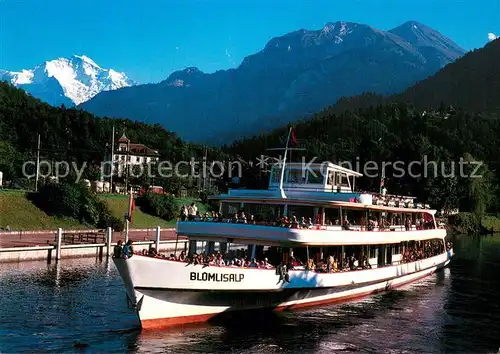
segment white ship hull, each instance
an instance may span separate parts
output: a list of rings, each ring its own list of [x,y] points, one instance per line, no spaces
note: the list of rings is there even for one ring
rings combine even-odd
[[[135,256],[127,260],[115,259],[115,263],[125,284],[128,298],[136,310],[144,329],[158,328],[187,323],[204,322],[225,312],[268,308],[276,311],[346,301],[408,284],[431,274],[449,263],[452,251],[424,260],[372,269],[334,273],[322,273],[300,270],[289,272],[289,282],[284,281],[274,270],[250,268],[203,266],[140,256]]]

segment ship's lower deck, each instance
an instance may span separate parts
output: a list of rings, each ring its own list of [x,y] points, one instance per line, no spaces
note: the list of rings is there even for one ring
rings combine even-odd
[[[378,269],[351,272],[353,281],[329,287],[322,279],[317,278],[317,285],[311,282],[309,287],[298,280],[306,276],[307,271],[291,272],[291,282],[273,289],[266,289],[266,284],[262,283],[262,290],[257,289],[235,290],[213,290],[208,287],[204,289],[176,289],[161,287],[136,285],[128,289],[134,303],[143,328],[157,328],[188,323],[203,322],[217,316],[235,311],[258,309],[270,309],[275,311],[333,303],[343,302],[387,290],[407,284],[429,275],[448,264],[452,253],[444,253],[439,256],[405,265],[407,271],[402,271],[402,266],[395,266]],[[334,279],[342,277],[345,273],[322,274],[318,273],[317,277]],[[261,271],[271,273],[275,270]],[[294,283],[299,287],[294,287]]]

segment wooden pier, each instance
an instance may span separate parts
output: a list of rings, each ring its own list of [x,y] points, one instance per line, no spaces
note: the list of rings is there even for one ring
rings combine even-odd
[[[118,239],[125,240],[120,233],[117,234],[112,232],[111,227],[106,230],[86,230],[82,231],[74,230],[64,231],[61,229],[54,231],[40,232],[43,236],[40,240],[46,239],[47,235],[51,236],[49,240],[40,244],[17,246],[16,242],[14,247],[7,247],[7,238],[3,237],[7,233],[0,233],[0,262],[16,262],[36,260],[58,261],[63,258],[95,257],[100,258],[112,256],[113,248],[117,243]],[[154,240],[140,240],[131,233],[130,238],[134,240],[134,247],[135,251],[148,250],[154,246],[158,251],[169,255],[176,247],[178,251],[180,250],[187,250],[188,244],[187,238],[180,238],[176,242],[175,235],[175,229],[172,234],[172,229],[162,230],[158,227],[154,229]],[[24,243],[28,239],[25,234]],[[166,236],[163,240],[162,233]],[[8,235],[12,236],[12,232]]]

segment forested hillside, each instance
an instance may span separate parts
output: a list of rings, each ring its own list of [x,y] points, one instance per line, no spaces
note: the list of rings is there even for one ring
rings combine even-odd
[[[337,113],[341,113],[347,110],[353,110],[364,108],[383,103],[396,102],[409,103],[423,110],[439,109],[443,106],[451,105],[472,113],[487,113],[500,115],[500,68],[497,61],[500,56],[500,40],[494,40],[482,48],[468,53],[454,62],[449,64],[432,76],[419,82],[398,94],[387,96],[371,93],[367,93],[356,96],[342,98],[330,109]]]
[[[386,182],[389,192],[415,196],[430,203],[435,207],[454,208],[460,206],[465,210],[473,210],[477,203],[471,193],[472,188],[479,194],[484,193],[494,195],[498,182],[500,147],[500,119],[479,114],[472,115],[462,111],[448,108],[426,113],[406,104],[386,104],[352,112],[348,111],[337,115],[333,107],[317,114],[313,119],[300,122],[295,125],[294,130],[301,147],[306,148],[305,157],[307,162],[316,157],[318,162],[327,161],[337,162],[350,161],[355,169],[358,160],[361,174],[366,161],[375,161],[381,170],[381,161],[393,163],[401,160],[400,167],[405,168],[405,175],[400,178],[401,172],[388,165],[386,169]],[[269,134],[237,142],[226,148],[228,152],[238,154],[245,158],[250,158],[253,154],[268,153],[265,149],[283,145],[288,130],[284,128]],[[460,158],[465,161],[480,160],[484,162],[478,174],[483,173],[483,179],[460,178]],[[378,177],[360,179],[359,188],[378,191],[381,176],[379,172]],[[466,166],[464,161],[464,174],[472,174],[473,165]],[[295,152],[293,159],[300,161],[301,152]],[[429,162],[426,177],[423,166],[425,161]],[[411,167],[413,177],[409,175],[409,164],[415,161]],[[254,180],[258,180],[259,171],[255,170]],[[491,210],[498,208],[494,203],[488,206]],[[485,202],[489,201],[484,197],[480,197]],[[436,162],[437,170],[432,162]]]
[[[411,102],[421,109],[437,108],[442,104],[457,106],[469,112],[487,112],[500,114],[500,67],[497,62],[500,57],[500,40],[495,40],[484,47],[469,53],[455,62],[448,65],[431,77],[416,84],[398,95],[391,97],[392,100],[403,102]]]
[[[105,153],[110,151],[113,124],[116,130],[116,139],[125,131],[132,142],[141,143],[158,150],[164,160],[174,163],[181,160],[188,161],[193,157],[200,158],[204,155],[204,148],[199,145],[185,143],[173,133],[166,131],[161,125],[153,125],[127,120],[120,120],[104,118],[99,118],[79,109],[56,108],[42,102],[28,95],[24,91],[17,89],[5,82],[0,82],[0,169],[4,174],[4,179],[7,180],[21,177],[21,167],[24,162],[29,160],[33,161],[36,157],[38,134],[41,134],[41,159],[52,161],[66,161],[70,163],[74,161],[80,165],[86,161],[88,166],[83,177],[88,178],[96,178],[97,166],[102,160]],[[209,149],[207,154],[214,159],[215,150]]]

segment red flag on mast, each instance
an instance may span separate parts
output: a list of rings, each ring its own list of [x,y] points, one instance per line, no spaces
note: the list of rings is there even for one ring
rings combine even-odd
[[[297,145],[297,142],[295,134],[293,128],[291,128],[290,137],[290,141],[293,145]]]
[[[135,202],[132,191],[130,194],[129,202],[128,219],[131,224],[132,222],[133,211],[135,210]]]

